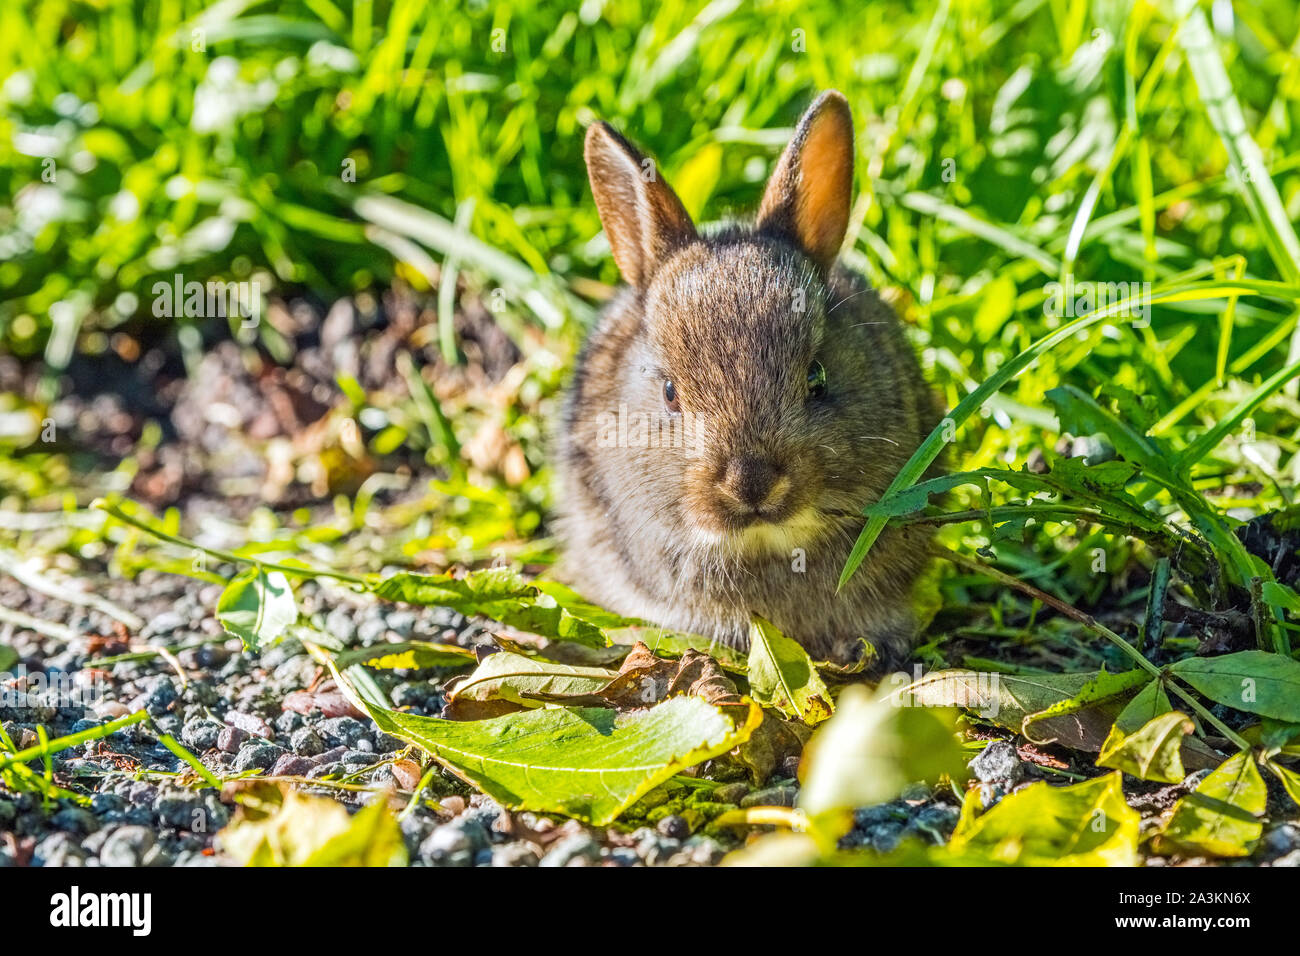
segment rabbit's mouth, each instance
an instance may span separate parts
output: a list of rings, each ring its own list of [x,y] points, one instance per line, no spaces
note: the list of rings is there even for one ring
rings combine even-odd
[[[792,549],[805,548],[825,535],[827,526],[825,518],[816,508],[806,506],[792,513],[770,517],[757,513],[730,520],[719,530],[703,533],[709,544],[728,553],[752,557],[771,554],[789,555]]]

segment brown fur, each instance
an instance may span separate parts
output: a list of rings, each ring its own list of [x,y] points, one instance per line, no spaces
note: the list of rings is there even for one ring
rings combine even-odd
[[[594,194],[617,261],[629,284],[608,307],[585,347],[566,405],[560,446],[563,559],[560,572],[578,591],[613,610],[746,648],[751,612],[765,616],[819,659],[852,661],[866,639],[889,665],[905,657],[915,636],[909,598],[915,578],[927,563],[928,531],[889,528],[841,594],[835,584],[862,523],[860,508],[878,497],[938,419],[937,408],[897,318],[861,278],[834,262],[847,225],[852,179],[852,129],[846,102],[834,92],[825,94],[805,114],[766,191],[757,224],[699,237],[667,183],[634,175],[645,167],[634,147],[601,123],[588,133],[587,156]],[[613,426],[620,413],[649,416],[671,447],[648,447],[634,426],[624,436]],[[809,367],[817,361],[827,370],[825,396],[810,394]],[[664,380],[675,385],[681,414],[665,412]]]

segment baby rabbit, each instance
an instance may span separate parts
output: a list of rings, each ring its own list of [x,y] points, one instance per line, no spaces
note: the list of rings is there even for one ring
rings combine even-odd
[[[763,615],[817,659],[848,663],[861,659],[867,641],[876,653],[873,670],[902,663],[913,645],[912,584],[926,564],[930,533],[919,526],[888,528],[840,594],[837,579],[863,522],[860,508],[877,499],[941,414],[896,316],[863,279],[836,262],[849,220],[853,174],[853,131],[850,110],[842,94],[828,90],[809,107],[772,174],[753,226],[730,225],[702,236],[652,163],[603,121],[588,128],[584,153],[597,208],[626,287],[609,304],[583,351],[565,406],[560,444],[561,511],[556,524],[565,549],[557,574],[589,599],[615,611],[747,649],[750,614]]]

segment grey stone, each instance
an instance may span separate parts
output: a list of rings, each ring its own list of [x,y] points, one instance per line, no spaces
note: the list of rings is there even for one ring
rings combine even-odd
[[[656,826],[657,831],[665,836],[683,841],[691,835],[691,828],[689,823],[683,816],[671,814],[659,820]]]
[[[117,828],[105,841],[99,853],[100,861],[107,866],[137,866],[142,864],[148,851],[154,847],[155,841],[154,835],[147,827],[130,825]]]
[[[237,772],[243,772],[253,769],[269,770],[286,751],[279,746],[261,741],[254,741],[241,748],[236,757],[233,768]]]
[[[538,865],[542,867],[561,867],[595,862],[600,858],[601,848],[598,842],[587,832],[578,832],[561,839],[551,846]]]
[[[1002,784],[1004,789],[1009,789],[1024,777],[1024,769],[1015,747],[1007,741],[996,740],[989,743],[982,752],[970,762],[969,767],[979,781],[990,784]]]
[[[207,718],[200,718],[189,721],[185,724],[181,732],[181,740],[189,747],[200,752],[215,748],[223,727],[220,722]]]
[[[478,823],[458,819],[437,827],[420,845],[419,854],[429,865],[442,866],[471,866],[477,853],[490,845],[487,831]]]
[[[290,746],[296,754],[307,757],[313,757],[321,755],[326,749],[320,736],[310,727],[302,727],[292,733],[290,739]]]
[[[316,728],[317,732],[326,743],[331,746],[343,745],[354,749],[358,742],[364,739],[373,744],[369,739],[367,727],[354,717],[335,717],[320,721]]]
[[[510,843],[493,848],[491,852],[491,867],[536,867],[539,863],[539,858],[535,850],[529,845],[522,843]]]

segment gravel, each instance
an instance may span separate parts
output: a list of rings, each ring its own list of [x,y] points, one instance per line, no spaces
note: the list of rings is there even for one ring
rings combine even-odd
[[[304,790],[356,809],[364,795],[334,785],[343,777],[364,785],[397,788],[397,803],[405,803],[422,768],[393,762],[423,759],[403,742],[357,716],[328,716],[310,705],[284,709],[286,695],[310,700],[327,677],[295,640],[250,655],[225,636],[211,614],[220,589],[204,587],[199,595],[190,580],[146,570],[132,580],[102,578],[96,592],[147,620],[143,634],[176,648],[186,682],[162,656],[111,664],[97,674],[94,697],[81,701],[6,697],[0,720],[16,743],[35,743],[38,723],[53,737],[94,729],[110,719],[143,709],[217,775],[257,773],[313,780]],[[84,802],[56,797],[47,808],[36,794],[0,791],[0,866],[207,866],[233,863],[215,839],[237,811],[234,784],[219,791],[200,786],[187,764],[161,745],[152,727],[140,724],[54,756],[55,783],[85,795]],[[791,762],[758,789],[745,779],[707,787],[656,787],[617,825],[601,828],[530,812],[511,812],[446,773],[432,774],[422,803],[399,819],[411,866],[709,866],[744,843],[744,831],[713,827],[712,818],[733,807],[797,806],[799,788]],[[11,627],[0,635],[29,669],[81,674],[89,660],[126,652],[126,643],[114,643],[114,622],[100,612],[66,605],[2,578],[0,604],[72,628],[80,637],[71,643]],[[442,609],[328,605],[343,599],[307,580],[297,592],[303,612],[346,647],[400,639],[432,639],[473,645],[480,635],[460,615]],[[840,846],[889,852],[910,839],[936,845],[949,839],[960,813],[953,793],[913,784],[897,800],[857,810]],[[994,740],[969,764],[988,804],[1041,775],[1006,741]],[[438,670],[373,671],[377,683],[395,704],[416,714],[439,715],[449,674]],[[1275,866],[1300,866],[1300,825],[1271,825],[1260,842],[1259,859]]]

